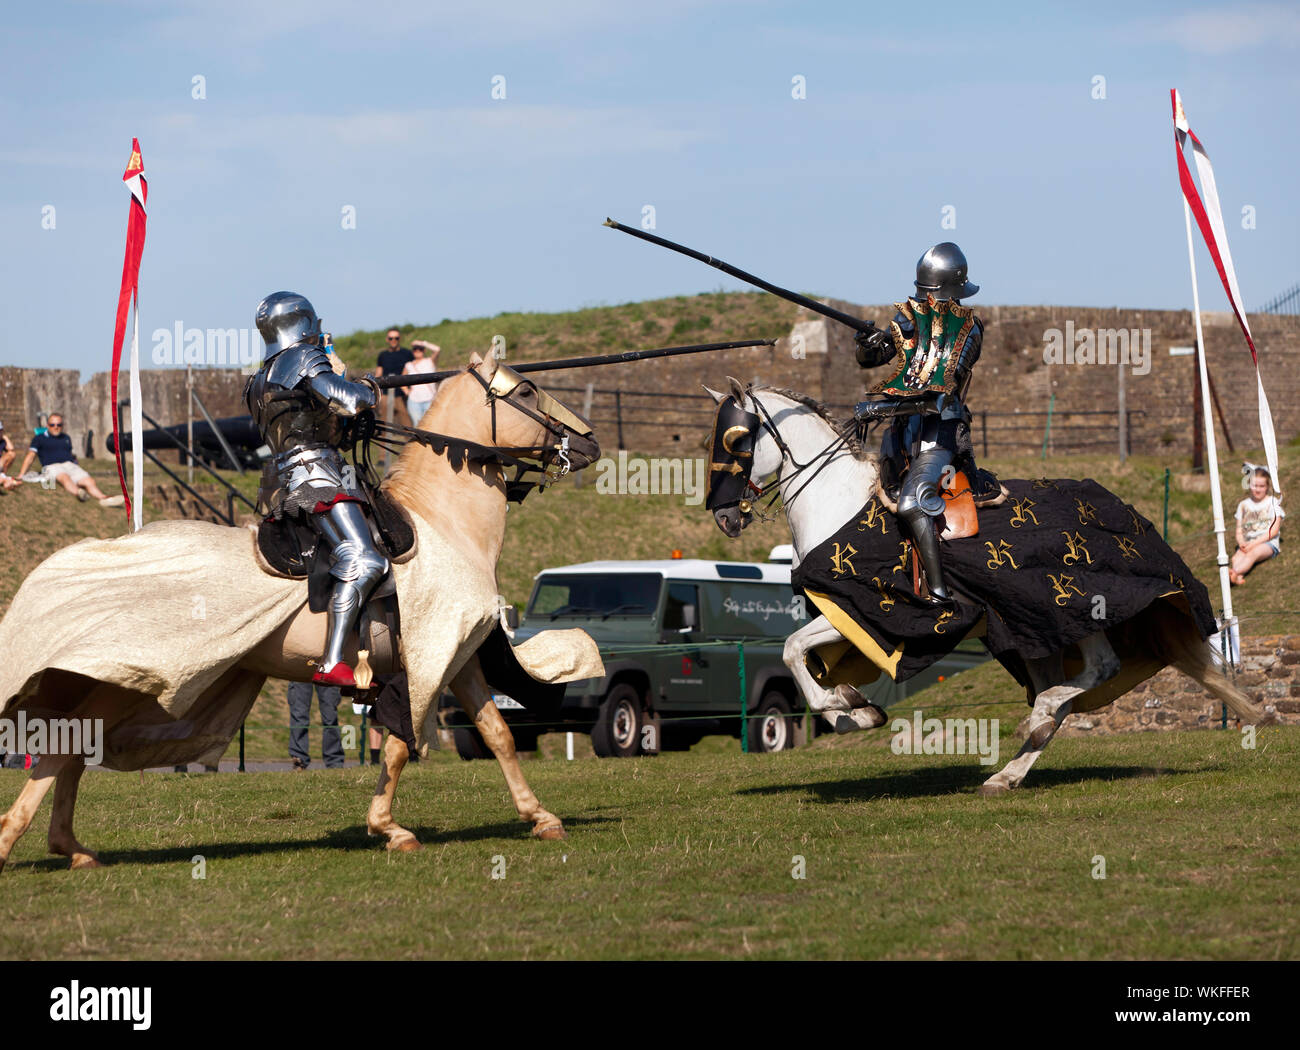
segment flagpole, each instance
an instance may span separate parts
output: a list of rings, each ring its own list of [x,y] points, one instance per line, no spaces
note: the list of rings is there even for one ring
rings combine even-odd
[[[1184,196],[1184,208],[1193,296],[1193,305],[1203,417],[1206,436],[1206,450],[1210,473],[1213,514],[1224,616],[1224,629],[1229,629],[1233,619],[1232,602],[1228,572],[1229,566],[1225,543],[1225,529],[1217,460],[1217,444],[1214,426],[1199,304],[1199,296],[1194,253],[1190,208]]]
[[[139,530],[143,523],[143,474],[144,458],[140,450],[144,449],[143,436],[143,415],[141,382],[139,364],[139,304],[137,291],[134,297],[135,306],[134,321],[130,359],[130,377],[129,382],[130,414],[132,437],[132,478],[133,484],[132,515],[133,531]]]

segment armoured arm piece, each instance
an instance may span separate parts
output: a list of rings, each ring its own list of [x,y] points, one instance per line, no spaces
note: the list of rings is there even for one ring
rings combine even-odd
[[[972,370],[980,355],[982,344],[983,323],[976,318],[973,328],[960,349],[953,366],[956,377],[956,390],[963,399],[971,377]]]
[[[332,370],[311,376],[307,385],[314,394],[326,403],[332,412],[342,416],[353,417],[366,410],[373,408],[377,402],[376,386],[362,382],[353,382],[336,375]]]
[[[859,402],[855,408],[855,419],[877,420],[923,414],[933,411],[934,405],[931,400],[922,398],[914,398],[906,400],[884,400]]]
[[[854,337],[857,346],[856,359],[862,368],[878,367],[891,361],[897,355],[897,348],[894,343],[892,332],[887,329],[876,329],[869,333],[859,333]],[[911,321],[899,312],[894,319],[902,328],[905,338],[909,337],[914,327]]]
[[[336,414],[351,417],[368,408],[373,408],[377,401],[376,389],[371,385],[347,380],[335,374],[327,352],[317,345],[303,344],[284,351],[275,357],[267,367],[266,384],[288,389],[304,388]]]

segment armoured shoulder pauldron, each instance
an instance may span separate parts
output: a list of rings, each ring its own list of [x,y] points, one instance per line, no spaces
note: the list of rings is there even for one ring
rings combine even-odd
[[[283,351],[272,359],[266,367],[266,384],[293,390],[301,381],[323,373],[329,373],[333,371],[328,355],[320,346],[308,344],[301,344]]]

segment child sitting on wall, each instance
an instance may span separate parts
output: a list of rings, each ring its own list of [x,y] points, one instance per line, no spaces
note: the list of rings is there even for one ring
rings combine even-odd
[[[1280,553],[1280,527],[1285,513],[1275,495],[1268,469],[1256,467],[1247,475],[1250,495],[1239,503],[1236,513],[1236,536],[1238,547],[1232,557],[1229,574],[1230,581],[1235,585],[1244,584],[1244,577],[1255,565]]]

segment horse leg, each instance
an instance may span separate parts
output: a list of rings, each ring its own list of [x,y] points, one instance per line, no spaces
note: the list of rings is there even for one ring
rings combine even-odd
[[[1062,685],[1046,689],[1037,694],[1030,722],[1030,731],[1025,742],[1017,754],[1004,768],[984,782],[979,789],[980,795],[988,797],[1004,794],[1020,785],[1028,772],[1052,738],[1060,724],[1069,713],[1073,698],[1084,690]]]
[[[383,765],[367,816],[367,830],[372,835],[383,835],[387,837],[386,849],[410,852],[423,848],[414,834],[397,823],[392,816],[392,805],[398,780],[409,756],[407,745],[395,733],[389,732],[383,751]]]
[[[27,830],[47,791],[57,784],[54,807],[48,838],[50,851],[71,857],[73,868],[98,866],[99,862],[94,853],[79,843],[72,832],[72,819],[80,778],[86,766],[82,755],[51,754],[42,756],[35,770],[11,808],[0,821],[0,869],[2,869],[16,840]],[[97,683],[67,717],[97,721],[101,741],[106,740],[109,729],[129,715],[138,698],[128,690],[108,683]]]
[[[533,834],[545,840],[567,838],[561,820],[543,808],[527,784],[519,764],[510,730],[496,707],[476,655],[470,658],[451,682],[451,688],[462,708],[474,722],[482,737],[498,761],[519,816],[533,824]]]
[[[16,841],[28,828],[47,792],[53,785],[66,756],[51,756],[41,759],[14,803],[0,821],[0,870],[2,870]]]
[[[85,768],[85,761],[79,756],[65,756],[70,760],[56,775],[53,808],[48,835],[48,849],[52,853],[70,857],[72,869],[102,866],[96,854],[78,842],[73,832],[73,816],[80,780]]]
[[[1025,743],[1015,757],[981,786],[980,794],[986,796],[1000,795],[1018,787],[1070,712],[1075,697],[1114,676],[1119,671],[1121,663],[1103,632],[1099,631],[1078,643],[1086,665],[1074,678],[1064,680],[1061,653],[1026,662],[1036,694]]]
[[[806,660],[808,652],[820,646],[843,640],[841,635],[829,622],[825,616],[819,616],[787,637],[782,658],[790,670],[801,693],[807,700],[811,709],[819,713],[839,733],[879,727],[888,719],[885,712],[865,699],[857,689],[847,685],[841,685],[832,690],[827,690],[817,683],[807,668]]]

